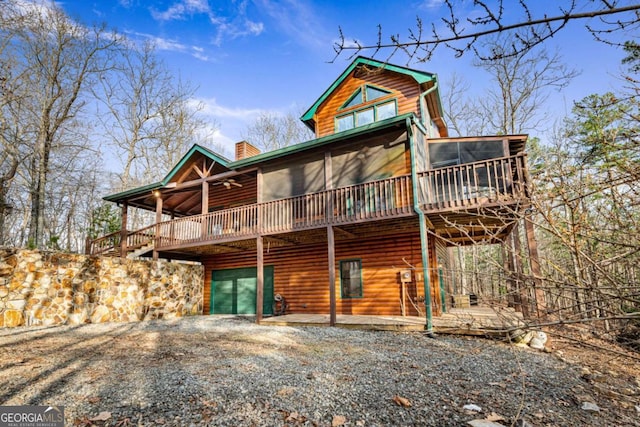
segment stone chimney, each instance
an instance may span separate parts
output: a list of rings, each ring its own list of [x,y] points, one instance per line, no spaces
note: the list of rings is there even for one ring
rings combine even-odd
[[[235,147],[235,160],[239,160],[250,157],[260,154],[260,150],[256,147],[246,141],[241,141],[236,143]]]

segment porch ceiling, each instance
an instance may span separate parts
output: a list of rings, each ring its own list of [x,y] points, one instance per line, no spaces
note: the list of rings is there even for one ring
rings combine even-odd
[[[152,191],[150,190],[127,201],[130,206],[152,211],[156,210],[156,191],[160,192],[163,202],[163,213],[169,215],[173,214],[176,217],[192,216],[201,214],[202,206],[202,185],[195,186],[170,188],[159,188]],[[225,178],[208,182],[210,206],[216,206],[215,201],[218,199],[228,199],[230,191],[236,191],[240,188],[255,185],[256,178],[254,173],[250,174],[234,173],[232,178],[235,184],[228,188],[221,184],[225,181],[228,174],[224,174]],[[185,182],[201,179],[199,176],[193,177],[191,171],[187,170]]]
[[[400,233],[413,232],[418,232],[419,228],[417,216],[338,226],[334,226],[335,241],[343,241],[362,238],[374,235],[392,237]],[[160,257],[175,258],[196,259],[201,256],[256,250],[256,239],[252,237],[246,239],[174,249],[164,252],[160,252]],[[272,248],[305,245],[323,243],[327,243],[327,235],[326,226],[314,229],[297,231],[272,235],[264,236],[263,240],[265,249]]]
[[[447,246],[466,245],[476,243],[500,243],[509,235],[520,216],[516,211],[507,211],[496,209],[471,210],[428,215],[435,229],[433,231]],[[334,225],[334,235],[337,242],[341,241],[356,240],[372,236],[388,236],[392,238],[398,234],[419,232],[419,221],[417,216],[406,217],[341,225]],[[159,253],[161,257],[180,259],[197,259],[203,256],[256,250],[256,236],[248,236],[243,239],[217,242],[170,249]],[[296,230],[289,232],[264,236],[263,241],[265,249],[327,243],[327,228],[323,226],[318,228],[303,230]]]
[[[526,206],[515,205],[508,207],[504,206],[492,208],[475,209],[453,212],[431,214],[427,216],[434,226],[436,234],[441,237],[447,246],[464,245],[469,245],[477,243],[500,243],[508,236],[518,220],[522,217],[522,211]]]

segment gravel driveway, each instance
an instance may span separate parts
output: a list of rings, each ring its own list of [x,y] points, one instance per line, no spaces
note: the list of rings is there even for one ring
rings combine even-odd
[[[578,369],[550,354],[481,339],[445,337],[429,338],[420,333],[375,332],[313,327],[300,328],[259,326],[244,318],[201,316],[178,320],[9,329],[0,330],[0,403],[4,405],[35,404],[65,405],[66,425],[97,426],[159,425],[272,426],[286,425],[351,426],[461,426],[469,420],[491,418],[507,426],[521,418],[531,426],[615,426],[640,425],[637,409],[621,410],[613,400],[597,394]],[[585,399],[597,404],[600,412],[581,409]],[[463,409],[469,403],[479,406],[481,413]]]

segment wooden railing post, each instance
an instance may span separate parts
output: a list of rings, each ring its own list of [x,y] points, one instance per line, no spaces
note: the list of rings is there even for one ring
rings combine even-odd
[[[154,261],[159,259],[159,254],[158,249],[160,245],[160,224],[156,223],[154,227],[153,226],[154,232],[153,245],[152,258]]]
[[[527,166],[526,161],[527,157],[526,154],[521,154],[516,157],[517,170],[518,178],[518,188],[519,196],[527,196],[528,192],[529,178]]]
[[[152,255],[153,260],[158,260],[159,256],[158,248],[160,245],[160,224],[162,220],[162,216],[163,202],[160,192],[155,193],[156,199],[156,213],[155,230],[155,234],[154,245]]]
[[[121,222],[120,245],[120,256],[125,259],[127,255],[127,239],[128,233],[127,229],[128,213],[128,206],[127,202],[122,203]]]
[[[263,220],[262,216],[263,210],[263,196],[262,198],[263,190],[263,179],[262,168],[258,168],[256,175],[256,197],[257,207],[255,212],[256,218],[256,228],[255,232],[260,235],[262,235],[264,231],[263,228]]]

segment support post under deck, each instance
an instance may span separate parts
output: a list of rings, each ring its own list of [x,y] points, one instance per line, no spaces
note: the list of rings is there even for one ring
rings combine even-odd
[[[256,303],[256,322],[260,322],[263,317],[264,289],[264,263],[263,240],[263,236],[259,236],[256,238],[257,266]]]
[[[541,286],[541,282],[542,274],[540,264],[536,238],[535,237],[533,222],[528,218],[524,218],[527,243],[529,253],[531,273],[534,281],[534,290],[536,309],[538,318],[542,319],[546,317],[546,308],[545,293]]]
[[[336,322],[336,303],[335,278],[336,274],[335,261],[335,241],[333,228],[330,224],[327,228],[328,254],[329,286],[330,314],[330,326],[335,326]]]

